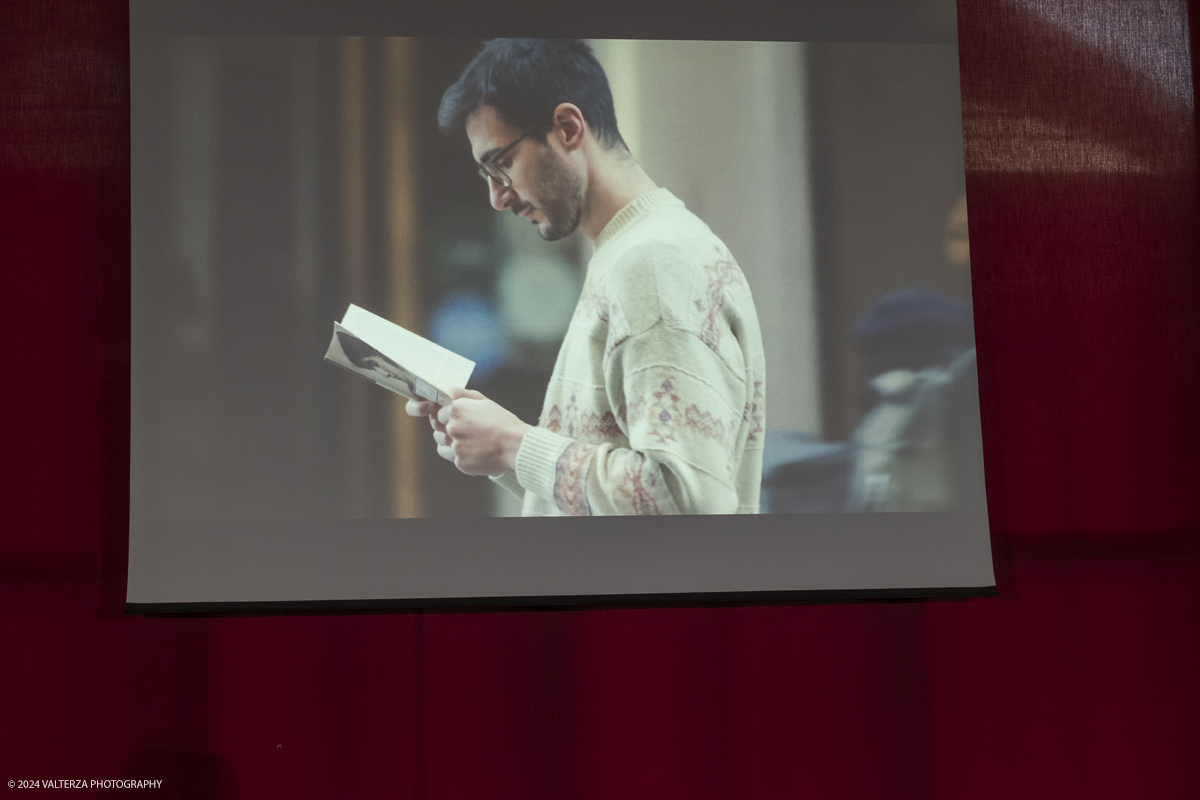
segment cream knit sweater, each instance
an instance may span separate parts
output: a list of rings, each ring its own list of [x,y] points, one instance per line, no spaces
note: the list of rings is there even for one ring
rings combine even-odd
[[[757,513],[759,502],[765,410],[764,356],[759,324],[747,282],[728,250],[709,228],[666,189],[658,189],[640,197],[618,212],[597,238],[580,299],[557,358],[538,425],[527,432],[517,456],[516,471],[494,479],[523,496],[524,516],[570,514]]]

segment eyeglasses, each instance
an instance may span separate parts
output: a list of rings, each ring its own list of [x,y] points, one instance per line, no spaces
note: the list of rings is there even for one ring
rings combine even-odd
[[[495,152],[477,165],[477,172],[486,180],[493,181],[508,189],[512,186],[512,181],[497,164],[522,141],[529,136],[541,126],[535,125],[522,133],[506,146]]]

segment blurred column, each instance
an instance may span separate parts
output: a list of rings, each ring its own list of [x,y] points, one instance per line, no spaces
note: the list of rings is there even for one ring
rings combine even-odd
[[[389,38],[385,44],[384,90],[386,190],[387,304],[389,318],[406,329],[419,330],[419,289],[416,265],[416,175],[414,135],[412,117],[415,100],[415,41],[403,38]],[[408,416],[402,402],[390,403],[392,447],[394,463],[392,510],[395,517],[422,517],[420,485],[420,446],[425,444],[417,423],[423,421]]]
[[[346,37],[340,41],[341,83],[340,131],[341,145],[342,270],[345,295],[353,300],[364,297],[367,289],[366,249],[367,245],[365,144],[366,139],[365,46],[361,37]],[[365,516],[369,501],[368,427],[364,424],[368,413],[367,383],[356,381],[347,386],[343,416],[349,422],[343,428],[343,440],[345,449],[346,509],[350,516]]]

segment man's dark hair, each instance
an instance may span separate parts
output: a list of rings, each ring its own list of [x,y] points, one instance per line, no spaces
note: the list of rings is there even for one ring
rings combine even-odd
[[[542,141],[551,127],[553,111],[561,103],[572,103],[578,107],[587,123],[603,145],[610,149],[618,145],[628,150],[618,130],[610,88],[604,72],[588,44],[579,39],[496,39],[486,43],[457,80],[443,95],[438,116],[439,129],[447,133],[462,131],[468,117],[482,105],[493,106],[501,120],[512,127],[524,130],[545,123],[545,129],[534,133]]]

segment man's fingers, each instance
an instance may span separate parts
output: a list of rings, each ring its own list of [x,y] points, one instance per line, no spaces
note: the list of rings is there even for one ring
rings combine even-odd
[[[441,407],[433,401],[428,401],[409,399],[406,404],[405,409],[407,414],[415,417],[435,415]]]
[[[456,458],[454,447],[454,441],[448,434],[440,432],[434,432],[433,435],[437,448],[437,452],[440,457],[448,461],[455,462]]]
[[[456,401],[465,399],[478,400],[488,400],[483,394],[474,390],[468,390],[460,388],[452,388],[449,393],[453,399],[451,403],[440,407],[437,412],[437,417],[443,426],[449,423],[454,407]]]

